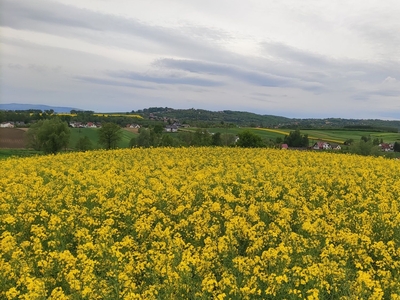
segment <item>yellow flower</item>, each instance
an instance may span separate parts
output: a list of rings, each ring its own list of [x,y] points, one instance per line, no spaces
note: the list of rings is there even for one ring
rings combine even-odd
[[[89,152],[3,160],[0,180],[0,268],[2,272],[0,298],[35,299],[39,298],[62,299],[79,298],[102,299],[183,299],[188,298],[245,299],[274,297],[278,299],[289,297],[317,299],[326,295],[336,299],[344,295],[350,299],[378,299],[389,296],[394,300],[400,294],[398,233],[400,226],[400,166],[397,161],[358,156],[265,149],[212,148],[156,148]]]

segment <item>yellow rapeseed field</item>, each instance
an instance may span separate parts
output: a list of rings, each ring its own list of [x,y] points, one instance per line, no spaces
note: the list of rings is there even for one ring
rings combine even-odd
[[[400,161],[350,155],[262,149],[215,148],[158,148],[87,152],[4,160],[0,162],[0,299],[301,299],[400,299]]]

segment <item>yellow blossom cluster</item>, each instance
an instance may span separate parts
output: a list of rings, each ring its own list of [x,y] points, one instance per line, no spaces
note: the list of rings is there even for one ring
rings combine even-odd
[[[350,155],[262,149],[222,148],[157,148],[86,152],[4,160],[0,164],[0,299],[304,299],[400,299],[400,165],[398,161]]]

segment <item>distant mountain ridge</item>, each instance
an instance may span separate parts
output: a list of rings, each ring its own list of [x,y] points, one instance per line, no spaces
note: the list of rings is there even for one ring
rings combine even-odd
[[[79,109],[70,107],[66,107],[52,106],[37,104],[24,104],[11,103],[7,104],[0,104],[0,110],[24,110],[35,109],[44,111],[47,110],[54,110],[54,112],[59,113],[68,113],[72,110],[81,110],[83,109]]]

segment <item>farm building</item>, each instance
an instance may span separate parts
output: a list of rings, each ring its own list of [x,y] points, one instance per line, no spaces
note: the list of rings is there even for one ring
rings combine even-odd
[[[13,122],[2,122],[0,125],[1,128],[13,128],[15,127]]]

